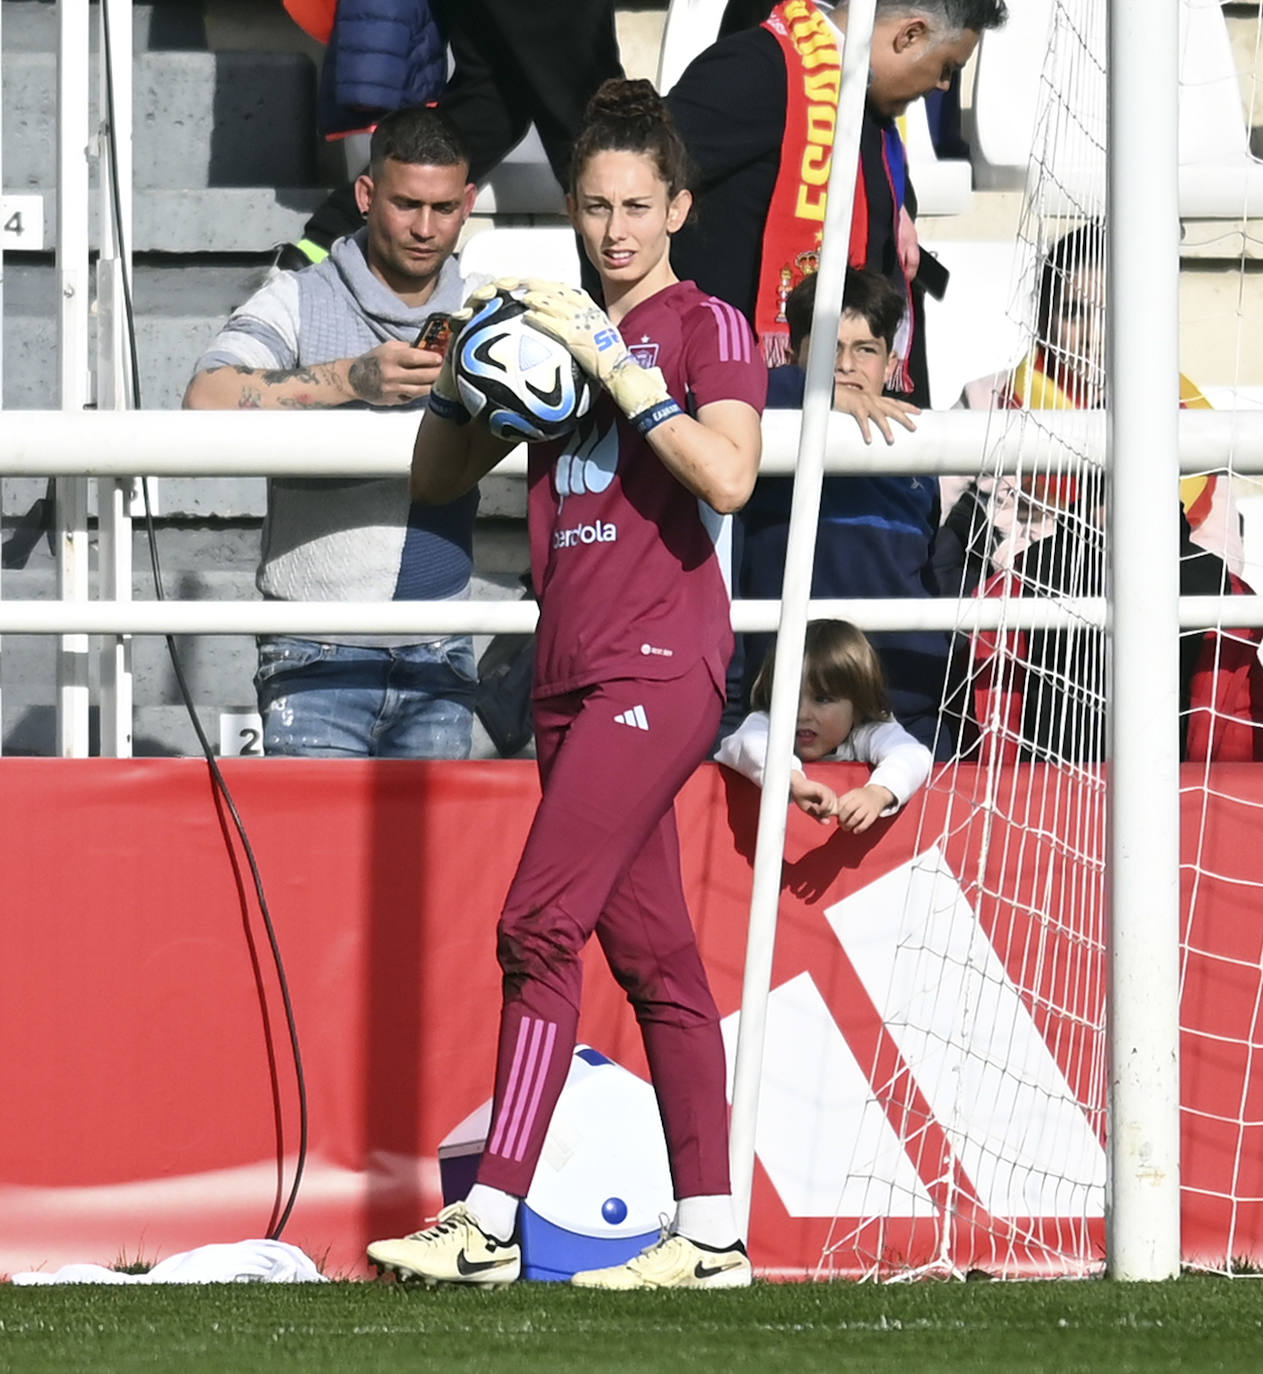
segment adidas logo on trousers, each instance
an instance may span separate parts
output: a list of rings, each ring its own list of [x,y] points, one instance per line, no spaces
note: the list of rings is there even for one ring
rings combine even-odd
[[[624,712],[616,715],[614,718],[614,722],[634,728],[648,731],[649,725],[643,705],[638,704]]]

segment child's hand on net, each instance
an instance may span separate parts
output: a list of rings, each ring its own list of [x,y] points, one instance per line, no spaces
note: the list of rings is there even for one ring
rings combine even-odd
[[[791,773],[790,793],[792,801],[810,816],[825,824],[835,815],[838,804],[838,798],[833,790],[824,784],[808,778],[802,773],[796,770]]]
[[[870,784],[853,789],[836,800],[834,812],[840,827],[857,834],[865,832],[887,807],[894,805],[896,800],[893,794],[884,786]]]

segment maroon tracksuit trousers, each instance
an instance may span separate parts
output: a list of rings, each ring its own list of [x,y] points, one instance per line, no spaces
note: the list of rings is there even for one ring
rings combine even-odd
[[[572,1061],[581,995],[581,951],[594,931],[638,1018],[659,1106],[677,1198],[729,1193],[725,1059],[718,1014],[705,976],[682,888],[674,797],[708,752],[716,732],[722,702],[710,672],[701,664],[670,682],[627,678],[534,702],[537,754],[543,794],[500,920],[497,953],[503,973],[503,1002],[491,1134],[477,1175],[480,1182],[521,1197],[528,1192],[551,1117]]]

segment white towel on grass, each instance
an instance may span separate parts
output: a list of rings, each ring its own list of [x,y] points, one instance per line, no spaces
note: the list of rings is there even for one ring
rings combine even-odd
[[[64,1266],[54,1273],[28,1272],[12,1275],[12,1283],[20,1285],[38,1285],[76,1283],[119,1284],[265,1282],[269,1283],[326,1282],[314,1263],[301,1249],[281,1241],[257,1239],[232,1243],[210,1244],[170,1256],[143,1274],[125,1274],[96,1264],[81,1263]]]

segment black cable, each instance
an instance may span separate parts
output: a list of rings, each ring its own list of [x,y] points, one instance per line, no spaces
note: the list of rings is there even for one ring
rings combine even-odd
[[[296,1021],[286,971],[252,844],[197,711],[172,634],[163,635],[181,697],[213,779],[214,786],[230,816],[248,862],[281,993],[293,1059],[299,1103],[300,1127],[298,1155],[291,1189],[278,1218],[275,1204],[265,1238],[279,1239],[292,1213],[303,1177],[308,1150],[309,1122],[307,1090]],[[134,309],[123,227],[115,134],[115,105],[110,28],[104,3],[102,7],[102,48],[106,86],[107,121],[105,142],[109,160],[111,191],[111,209],[120,259],[122,288],[134,409],[140,409],[141,387]],[[148,548],[157,601],[166,600],[147,478],[141,480]]]

